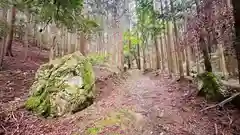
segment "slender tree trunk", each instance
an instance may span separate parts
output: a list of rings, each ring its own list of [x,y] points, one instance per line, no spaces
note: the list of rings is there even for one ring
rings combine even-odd
[[[141,70],[141,60],[140,57],[141,59],[140,52],[140,46],[141,45],[137,44],[137,60],[136,58],[138,69]]]
[[[61,47],[61,56],[64,56],[65,54],[65,37],[64,28],[61,28],[61,37],[60,41]]]
[[[3,33],[3,35],[1,35],[0,40],[1,45],[0,43],[1,46],[0,47],[0,71],[2,69],[4,56],[5,54],[5,48],[6,40],[7,34],[6,36],[7,30],[6,32],[7,29],[1,33]],[[4,8],[3,7],[2,12],[1,18],[3,19],[2,22],[3,24],[5,21],[6,25],[8,21],[7,20],[7,10],[8,12],[7,8]]]
[[[140,46],[141,45],[137,44],[137,60],[136,58],[138,69],[141,70],[141,59],[140,50]],[[137,38],[139,38],[139,35],[137,35]]]
[[[35,18],[34,16],[32,20],[35,21],[31,23],[33,23],[33,41],[34,43],[33,44],[38,47],[40,47],[38,45],[37,32],[37,23],[35,19]]]
[[[182,62],[182,55],[180,51],[181,51],[180,48],[179,39],[178,32],[177,28],[176,21],[175,17],[172,18],[173,20],[174,27],[175,41],[177,49],[177,54],[179,67],[180,79],[183,79],[184,77],[183,67]],[[171,12],[174,13],[173,1],[171,0],[170,0]]]
[[[210,72],[212,72],[212,68],[210,60],[210,58],[207,45],[204,40],[203,37],[204,36],[200,36],[199,42],[200,44],[203,55],[205,68],[205,71]]]
[[[14,32],[15,26],[14,25],[16,18],[15,20],[16,16],[16,10],[15,6],[13,6],[11,11],[12,15],[11,13],[11,18],[10,31],[8,37],[7,46],[6,50],[7,48],[6,53],[6,55],[9,56],[13,57],[12,49],[12,45]]]
[[[187,41],[188,38],[186,33],[185,37],[184,35],[182,36],[186,39],[184,43],[185,43],[186,49],[185,50],[186,64],[186,75],[189,76],[190,76],[190,70],[191,64],[190,66],[191,57],[190,59],[191,55],[191,49],[189,45],[188,44],[188,39]],[[187,15],[188,17],[187,13],[185,13],[184,22],[184,31],[187,33],[188,28],[187,27],[187,22],[188,18]]]
[[[56,45],[56,36],[54,36],[52,42],[52,43],[50,50],[49,59],[50,63],[54,58],[54,54]]]
[[[235,29],[235,33],[236,37],[235,38],[234,47],[237,59],[238,67],[238,74],[239,84],[240,82],[240,15],[239,17],[240,13],[240,1],[238,0],[232,0],[233,7],[234,11],[233,9],[235,23],[234,25]]]
[[[25,52],[24,57],[24,61],[27,60],[28,50],[28,45],[29,47],[28,41],[28,37],[30,30],[30,26],[31,28],[30,23],[31,19],[30,14],[27,10],[26,13],[27,20],[25,21],[27,21],[26,24],[25,33],[24,38],[25,36],[24,40]]]
[[[223,77],[226,78],[228,77],[226,66],[225,58],[224,55],[224,51],[222,42],[221,41],[218,45],[218,53],[220,60],[220,66],[222,73]]]
[[[124,45],[123,42],[123,34],[122,36],[123,31],[119,28],[119,35],[120,33],[119,38],[120,38],[118,46],[119,55],[117,56],[119,56],[120,68],[121,71],[124,71],[124,58],[123,45]]]
[[[131,44],[131,35],[129,36],[128,47],[129,51],[128,64],[128,68],[131,69],[132,58],[131,55],[132,57],[131,51],[131,47],[132,49]],[[130,34],[130,31],[129,32]]]
[[[68,49],[68,54],[72,53],[72,47],[73,49],[72,44],[72,33],[67,33],[68,35],[67,43]]]
[[[187,49],[185,50],[186,56],[186,75],[189,76],[190,76],[190,54],[189,56],[190,51],[189,47],[187,44]]]
[[[144,44],[143,45],[142,49],[143,57],[143,70],[145,71],[147,67],[146,64],[146,48]]]
[[[86,38],[84,33],[82,32],[80,35],[80,52],[83,53],[81,54],[85,56],[86,54]]]
[[[160,55],[158,43],[157,39],[157,35],[155,35],[154,38],[154,43],[155,49],[156,53],[155,51],[156,55],[156,68],[159,69],[160,69]]]
[[[212,72],[212,68],[211,64],[210,59],[208,48],[208,47],[204,39],[204,34],[205,36],[206,32],[205,28],[203,28],[200,30],[199,41],[200,47],[202,51],[204,60],[205,70],[207,72]],[[199,2],[200,1],[196,0],[195,1],[196,4],[198,17],[200,17],[200,11]]]
[[[165,21],[163,21],[163,24],[166,25],[166,30],[165,39],[167,55],[167,61],[169,76],[171,79],[173,71],[172,69],[173,67],[172,61],[173,63],[172,59],[171,44],[170,29],[169,22]],[[161,9],[161,13],[165,13],[163,11],[163,1],[161,1],[160,5]],[[168,10],[168,6],[166,5],[167,10]]]
[[[171,41],[170,29],[169,22],[165,22],[167,23],[167,41],[168,41],[167,45],[168,43],[167,48],[167,52],[168,58],[167,56],[168,62],[168,64],[169,74],[171,78],[172,76],[173,71],[174,73],[173,68],[174,68],[173,65],[174,67],[173,62],[173,58],[172,60],[173,56],[171,46],[172,42]]]
[[[164,59],[165,61],[164,48],[163,39],[164,33],[162,36],[161,34],[160,41],[160,49],[161,57],[162,71],[165,71],[165,64]]]

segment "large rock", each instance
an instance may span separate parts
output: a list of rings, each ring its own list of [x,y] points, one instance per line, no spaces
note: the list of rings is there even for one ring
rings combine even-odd
[[[65,114],[72,113],[79,111],[83,109],[92,104],[94,98],[95,92],[94,93],[95,85],[95,77],[93,72],[92,65],[86,57],[82,56],[80,52],[76,52],[74,53],[54,60],[50,63],[45,64],[40,67],[37,72],[35,77],[35,81],[31,88],[31,95],[25,104],[26,108],[44,116],[61,116]]]

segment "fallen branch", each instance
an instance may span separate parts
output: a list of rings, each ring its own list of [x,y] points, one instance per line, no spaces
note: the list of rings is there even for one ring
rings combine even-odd
[[[236,93],[230,97],[217,104],[207,107],[201,110],[200,111],[200,112],[205,111],[209,109],[214,108],[220,106],[218,107],[223,107],[226,103],[230,102],[236,97],[239,95],[240,95],[240,91],[239,93]]]

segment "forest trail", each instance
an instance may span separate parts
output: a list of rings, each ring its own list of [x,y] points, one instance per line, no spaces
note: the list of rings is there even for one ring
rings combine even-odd
[[[194,135],[214,135],[216,131],[214,130],[214,126],[217,123],[213,123],[207,116],[200,113],[197,109],[186,103],[187,97],[192,88],[186,82],[179,87],[176,81],[171,80],[173,79],[168,79],[168,76],[163,74],[158,79],[154,79],[150,76],[144,75],[139,71],[131,72],[132,75],[125,85],[129,91],[129,99],[133,99],[133,105],[135,105],[136,111],[146,117],[149,128],[144,130],[150,130],[141,132],[145,135],[151,135],[149,134],[158,135]],[[218,130],[218,132],[223,129]]]
[[[199,112],[203,106],[199,106],[204,102],[200,97],[191,98],[190,95],[192,95],[196,89],[192,85],[187,82],[179,83],[172,79],[169,79],[167,75],[163,74],[156,78],[151,75],[143,75],[141,71],[135,70],[130,71],[131,76],[118,88],[121,92],[117,94],[114,98],[108,98],[106,102],[111,102],[113,106],[118,109],[114,111],[119,113],[119,110],[125,110],[132,113],[123,114],[124,117],[129,117],[131,121],[126,124],[127,128],[123,129],[124,132],[109,132],[109,130],[115,130],[113,129],[107,129],[107,131],[100,128],[89,128],[92,129],[97,129],[97,131],[101,130],[100,135],[103,135],[107,133],[110,135],[117,133],[129,135],[216,135],[233,135],[238,132],[232,130],[232,126],[228,125],[229,120],[224,117],[224,112],[211,112],[212,115],[208,115],[208,113]],[[113,115],[109,115],[107,119],[111,121],[114,121]],[[117,126],[119,122],[113,123],[109,125]],[[103,120],[104,121],[98,123],[104,123],[107,121]],[[120,123],[124,124],[123,119]],[[131,115],[132,117],[127,116]]]
[[[104,79],[97,83],[97,91],[102,92],[101,97],[95,103],[84,110],[75,114],[62,118],[46,119],[35,115],[27,110],[22,106],[28,96],[29,89],[34,79],[34,74],[39,65],[47,61],[47,52],[35,53],[39,51],[35,48],[31,48],[27,61],[22,61],[23,57],[23,50],[18,47],[13,49],[16,57],[6,58],[6,69],[0,72],[0,88],[2,89],[0,97],[0,134],[5,132],[6,135],[60,135],[114,135],[118,134],[125,135],[212,135],[216,134],[223,135],[238,135],[240,131],[240,122],[239,111],[235,108],[228,107],[224,110],[213,109],[200,113],[200,110],[209,105],[204,99],[196,96],[196,87],[188,82],[178,82],[174,79],[169,79],[167,74],[161,74],[157,77],[150,73],[143,75],[141,71],[137,70],[129,70],[127,77],[120,79],[114,78],[106,79],[105,77],[109,72],[102,70],[96,72],[97,76]],[[7,115],[1,115],[3,111]]]

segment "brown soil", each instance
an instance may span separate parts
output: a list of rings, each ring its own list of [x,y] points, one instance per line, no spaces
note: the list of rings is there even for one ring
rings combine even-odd
[[[47,51],[41,51],[37,48],[31,47],[28,52],[29,56],[26,61],[23,61],[24,55],[21,44],[14,43],[14,51],[15,57],[11,58],[7,57],[4,62],[4,70],[0,72],[0,134],[13,135],[67,135],[78,134],[82,135],[89,134],[89,131],[102,135],[113,134],[113,131],[120,134],[127,135],[212,135],[216,134],[221,135],[236,135],[240,134],[240,114],[238,110],[228,104],[222,111],[217,108],[211,109],[201,113],[200,110],[212,104],[207,102],[202,98],[196,96],[196,88],[188,82],[182,82],[180,83],[168,78],[167,74],[161,74],[157,77],[150,73],[143,74],[139,71],[135,70],[129,71],[131,75],[127,79],[120,77],[112,72],[103,67],[102,68],[96,67],[94,68],[97,78],[96,84],[98,93],[97,100],[94,104],[82,111],[72,115],[61,118],[47,119],[34,115],[24,109],[23,104],[28,96],[29,89],[34,79],[34,73],[40,65],[48,60]],[[127,120],[118,121],[123,117],[113,117],[109,114],[121,112],[121,110],[128,110],[132,113],[125,113]],[[95,128],[97,124],[101,124],[100,128]]]

